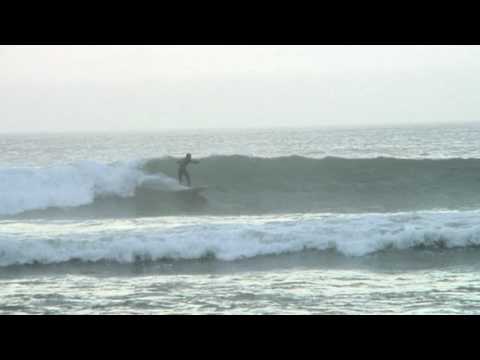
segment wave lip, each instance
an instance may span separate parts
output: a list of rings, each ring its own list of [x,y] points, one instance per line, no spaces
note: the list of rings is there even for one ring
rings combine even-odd
[[[196,218],[192,220],[172,219],[160,222],[156,219],[142,219],[141,224],[137,221],[124,221],[109,227],[108,222],[97,222],[81,225],[74,223],[3,223],[0,233],[0,266],[35,264],[52,264],[73,261],[91,262],[106,261],[129,264],[140,261],[173,260],[187,260],[205,258],[213,258],[225,261],[232,261],[266,255],[276,255],[313,250],[318,251],[333,250],[344,256],[355,257],[394,250],[417,250],[479,247],[480,243],[480,226],[477,221],[480,211],[466,212],[443,212],[419,213],[343,215],[328,214],[312,216],[292,216],[279,219],[266,217],[216,218]]]

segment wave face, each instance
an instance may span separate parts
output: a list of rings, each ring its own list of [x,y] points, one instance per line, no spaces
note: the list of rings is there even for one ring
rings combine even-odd
[[[476,248],[480,245],[480,225],[478,221],[479,211],[465,212],[450,212],[379,214],[355,214],[293,215],[282,217],[201,217],[193,219],[179,218],[128,220],[119,221],[107,230],[109,221],[95,221],[76,223],[58,221],[47,224],[42,221],[19,224],[15,222],[3,222],[0,240],[0,266],[35,264],[54,264],[74,261],[128,263],[162,260],[186,260],[208,258],[230,261],[269,255],[291,254],[306,251],[332,251],[348,257],[359,257],[377,253],[385,254],[398,251],[425,251]]]
[[[70,165],[39,168],[0,168],[0,216],[59,216],[67,214],[71,216],[142,216],[175,215],[190,213],[244,215],[280,213],[361,212],[389,212],[436,209],[476,209],[480,207],[480,159],[413,160],[388,158],[364,159],[349,159],[335,158],[313,159],[294,156],[278,158],[259,158],[240,156],[214,156],[202,159],[199,165],[191,165],[189,169],[194,185],[209,186],[203,196],[178,192],[186,188],[176,183],[176,163],[174,158],[164,158],[126,163],[104,164],[91,161],[80,162]]]
[[[470,159],[420,160],[387,158],[363,159],[352,159],[334,158],[314,159],[295,156],[275,158],[256,158],[241,156],[216,156],[202,159],[200,164],[191,166],[190,170],[194,184],[209,185],[208,199],[227,213],[316,212],[382,212],[435,209],[474,209],[480,206],[480,159]],[[147,161],[143,169],[149,173],[162,173],[173,176],[176,170],[173,159],[165,158]]]

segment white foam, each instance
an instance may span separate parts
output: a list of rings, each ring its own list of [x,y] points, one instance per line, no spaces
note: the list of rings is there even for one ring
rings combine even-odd
[[[450,248],[476,246],[480,245],[480,225],[478,221],[479,211],[465,212],[410,213],[398,214],[328,215],[285,217],[275,219],[267,217],[214,218],[168,219],[141,219],[110,222],[80,223],[3,222],[0,227],[0,266],[36,263],[57,263],[77,259],[84,261],[110,261],[129,263],[141,259],[157,260],[166,258],[177,259],[198,259],[211,254],[218,259],[228,261],[258,256],[298,252],[306,249],[319,250],[333,249],[346,256],[362,256],[382,250],[395,249],[403,250],[420,246]]]
[[[144,175],[137,168],[135,163],[113,164],[109,165],[97,163],[92,161],[85,161],[70,165],[56,166],[44,168],[0,168],[0,215],[14,215],[28,210],[43,209],[51,207],[70,207],[88,204],[98,197],[112,195],[123,197],[133,196],[137,185],[142,179]]]

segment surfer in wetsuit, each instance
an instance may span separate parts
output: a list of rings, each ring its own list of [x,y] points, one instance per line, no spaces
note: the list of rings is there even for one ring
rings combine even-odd
[[[191,155],[189,152],[184,159],[176,161],[179,165],[178,174],[178,179],[180,184],[181,184],[183,176],[185,176],[187,180],[187,183],[190,188],[191,184],[189,173],[186,170],[187,165],[190,163],[198,164],[200,162],[196,160],[192,160]]]

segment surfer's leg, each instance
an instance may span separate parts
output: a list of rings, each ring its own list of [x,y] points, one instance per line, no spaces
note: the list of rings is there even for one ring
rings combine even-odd
[[[187,171],[184,172],[184,173],[187,180],[187,183],[190,188],[191,186],[191,182],[190,177]]]
[[[178,180],[181,185],[183,174],[183,172],[180,168],[178,171]]]

